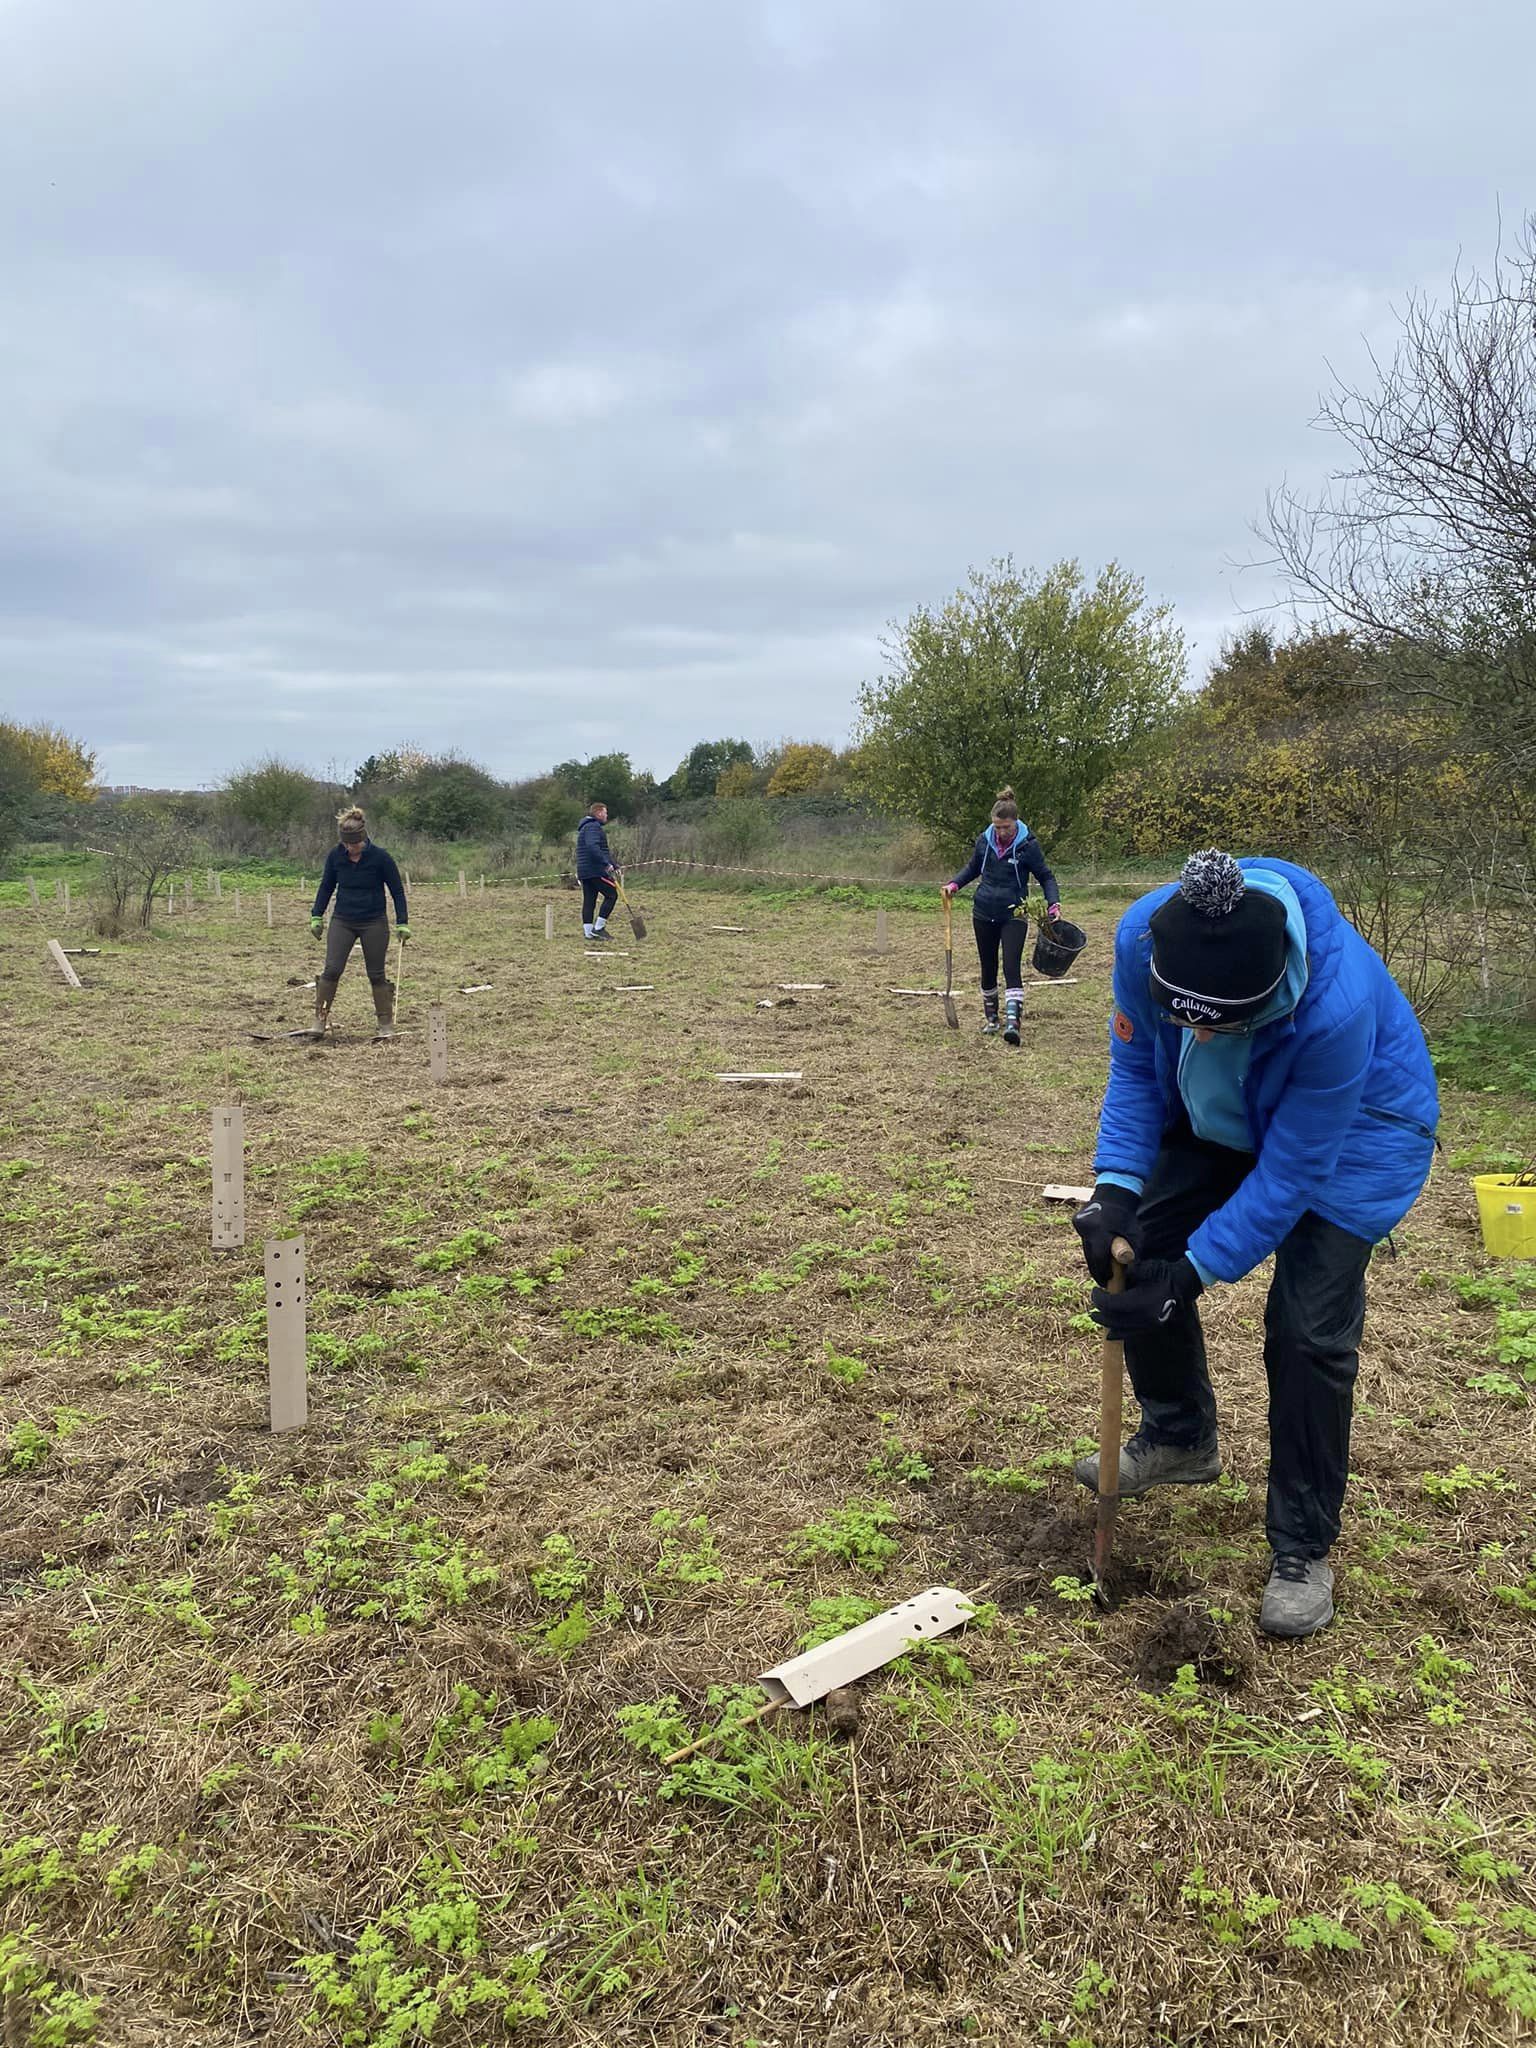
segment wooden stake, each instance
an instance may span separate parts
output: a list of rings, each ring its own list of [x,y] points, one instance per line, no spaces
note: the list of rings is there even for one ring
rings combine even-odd
[[[875,953],[883,955],[888,953],[890,949],[887,912],[882,906],[876,909]]]
[[[174,890],[175,886],[173,880],[168,880],[166,888],[166,913],[168,917],[175,915]]]
[[[234,891],[233,904],[234,914],[237,919],[241,916],[242,906],[242,894],[240,888],[236,887]]]
[[[802,1070],[781,1072],[735,1072],[719,1073],[714,1077],[721,1083],[764,1083],[797,1082],[802,1079]]]
[[[48,953],[62,975],[67,986],[78,991],[83,985],[58,939],[50,939],[47,944]]]
[[[273,894],[269,890],[266,894],[266,922],[269,929],[274,927],[274,917]]]
[[[244,1156],[243,1110],[239,1104],[215,1109],[212,1118],[212,1164],[213,1168],[212,1245],[214,1249],[239,1248],[245,1244]]]
[[[213,893],[216,900],[222,901],[222,874],[215,870],[212,878],[213,884]]]
[[[40,907],[39,895],[35,879],[29,875],[26,879],[26,885],[28,890],[31,907],[35,910]]]
[[[546,904],[545,915],[545,935],[546,941],[552,941],[555,935],[555,913],[553,904]]]
[[[67,920],[71,913],[71,893],[69,881],[65,880],[63,884],[63,904],[64,915]]]
[[[302,1427],[307,1423],[305,1244],[303,1235],[287,1240],[268,1240],[265,1245],[265,1266],[270,1427],[274,1433]]]
[[[411,888],[411,879],[409,870],[402,870],[402,880],[404,889],[408,898]]]
[[[482,899],[485,894],[485,877],[482,873],[479,878],[478,887],[478,894]]]
[[[448,1041],[445,1009],[440,1005],[431,1005],[429,1009],[429,1047],[431,1080],[435,1084],[444,1084],[448,1077]]]
[[[458,893],[461,899],[467,898],[467,884],[465,870],[458,870]]]
[[[56,883],[55,894],[57,902],[62,905],[65,899],[65,886],[61,878],[57,878]]]

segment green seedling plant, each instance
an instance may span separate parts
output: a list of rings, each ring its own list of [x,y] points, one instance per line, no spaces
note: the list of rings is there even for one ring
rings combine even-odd
[[[493,1233],[477,1227],[470,1227],[434,1250],[418,1255],[413,1263],[421,1270],[441,1272],[455,1272],[477,1260],[483,1258],[498,1247],[500,1241]]]
[[[724,1572],[718,1557],[718,1547],[706,1515],[700,1514],[686,1520],[673,1509],[660,1509],[651,1516],[651,1526],[662,1538],[660,1550],[654,1570],[655,1577],[664,1584],[675,1586],[716,1584],[724,1578]]]
[[[887,1437],[879,1452],[866,1465],[866,1476],[882,1484],[905,1484],[919,1488],[927,1486],[934,1477],[933,1468],[921,1453],[908,1449],[898,1435]],[[888,1422],[895,1418],[881,1417]]]
[[[843,1385],[851,1386],[859,1384],[868,1374],[869,1367],[866,1361],[854,1355],[841,1353],[828,1341],[824,1343],[824,1357],[826,1369],[833,1378]]]
[[[899,1550],[899,1541],[888,1532],[899,1523],[895,1506],[881,1499],[852,1502],[820,1523],[808,1525],[795,1540],[794,1551],[801,1559],[814,1560],[825,1557],[879,1576],[894,1560]]]

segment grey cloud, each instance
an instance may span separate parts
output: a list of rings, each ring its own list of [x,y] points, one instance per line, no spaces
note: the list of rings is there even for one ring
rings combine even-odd
[[[609,744],[662,771],[716,727],[840,738],[888,617],[952,590],[973,560],[1121,557],[1177,606],[1204,653],[1267,584],[1232,570],[1266,486],[1325,457],[1306,425],[1327,357],[1354,359],[1409,287],[1440,284],[1458,247],[1482,253],[1496,218],[1534,199],[1526,100],[1536,22],[1519,0],[1487,0],[1477,33],[1436,5],[1304,2],[1270,18],[1200,0],[1171,13],[1120,0],[1074,13],[992,0],[944,11],[909,0],[577,0],[558,10],[465,0],[412,9],[275,0],[89,0],[0,4],[0,365],[0,696],[9,712],[60,719],[90,737],[122,780],[204,781],[272,743],[322,766],[403,737],[469,749],[510,775]]]

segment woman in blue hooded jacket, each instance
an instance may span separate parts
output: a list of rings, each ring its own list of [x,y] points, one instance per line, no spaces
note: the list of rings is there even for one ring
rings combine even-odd
[[[1006,1011],[1002,1031],[1005,1042],[1016,1047],[1020,1042],[1024,997],[1022,958],[1028,930],[1026,898],[1029,878],[1033,875],[1044,893],[1048,920],[1060,917],[1059,889],[1037,841],[1021,821],[1012,788],[1004,788],[993,805],[990,827],[977,838],[969,863],[942,891],[949,898],[972,881],[977,884],[973,902],[973,923],[979,959],[985,1036],[999,1031],[999,957],[1006,980]]]
[[[1100,1119],[1093,1198],[1073,1218],[1093,1277],[1095,1315],[1112,1336],[1121,1337],[1142,1423],[1120,1454],[1120,1493],[1133,1496],[1158,1485],[1211,1483],[1221,1475],[1216,1409],[1196,1300],[1211,1285],[1235,1282],[1273,1255],[1264,1342],[1271,1432],[1266,1531],[1274,1556],[1259,1621],[1273,1635],[1308,1636],[1333,1618],[1333,1575],[1326,1558],[1339,1533],[1369,1257],[1416,1201],[1430,1170],[1438,1111],[1436,1082],[1421,1026],[1382,960],[1346,920],[1318,876],[1277,858],[1244,860],[1211,849],[1191,856],[1180,879],[1133,903],[1117,930],[1109,1082]],[[1135,1252],[1123,1293],[1107,1291],[1116,1237]],[[1097,1490],[1098,1457],[1078,1464],[1078,1479]]]

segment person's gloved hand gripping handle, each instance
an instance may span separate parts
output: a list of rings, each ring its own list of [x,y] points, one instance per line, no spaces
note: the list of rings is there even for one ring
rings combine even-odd
[[[1137,1217],[1140,1198],[1135,1192],[1117,1183],[1101,1181],[1096,1185],[1091,1200],[1073,1215],[1073,1225],[1082,1243],[1085,1262],[1091,1275],[1100,1287],[1106,1287],[1113,1273],[1112,1247],[1116,1239],[1123,1239],[1135,1254],[1139,1252],[1141,1235]]]
[[[1138,1261],[1129,1268],[1125,1290],[1116,1293],[1103,1286],[1094,1288],[1091,1298],[1093,1318],[1111,1339],[1120,1339],[1156,1329],[1197,1299],[1205,1287],[1200,1275],[1187,1255],[1174,1260],[1152,1258]]]

